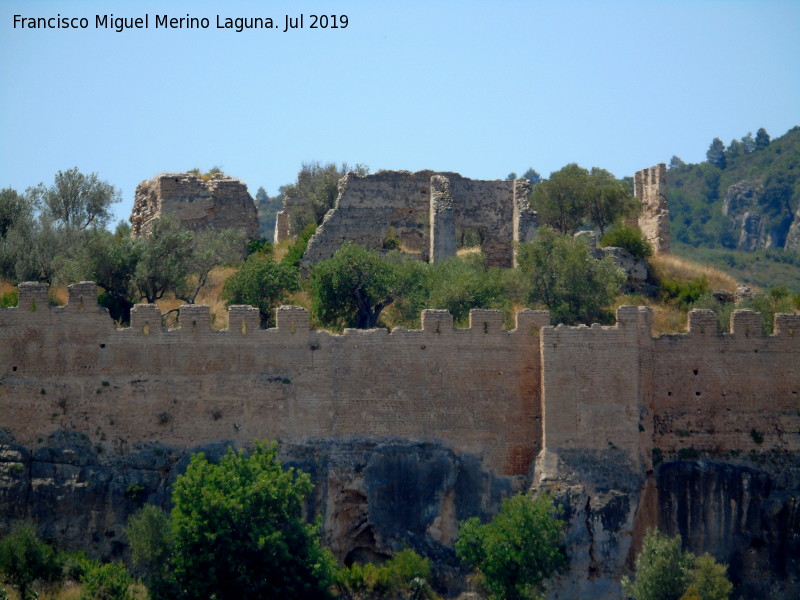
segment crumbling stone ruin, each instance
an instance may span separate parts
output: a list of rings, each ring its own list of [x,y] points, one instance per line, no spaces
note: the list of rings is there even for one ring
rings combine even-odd
[[[383,249],[390,239],[398,241],[402,250],[430,263],[455,255],[465,239],[478,239],[490,266],[514,266],[514,243],[533,240],[537,225],[537,218],[529,203],[531,187],[527,179],[486,181],[469,179],[455,173],[425,172],[385,171],[362,176],[351,173],[340,180],[338,198],[309,243],[303,259],[312,263],[330,257],[344,241],[351,241],[372,249]],[[668,253],[670,249],[669,214],[666,197],[666,165],[662,163],[636,173],[634,180],[635,195],[642,202],[642,212],[636,222],[656,253]],[[291,230],[292,214],[302,202],[301,198],[287,197],[276,219],[275,241],[279,242],[293,237],[298,233]]]
[[[118,329],[97,302],[97,286],[86,282],[70,287],[68,305],[51,308],[45,284],[20,284],[18,307],[0,309],[0,532],[15,518],[34,518],[46,533],[109,557],[124,552],[123,527],[128,516],[145,501],[166,506],[169,487],[196,448],[218,455],[228,443],[244,446],[258,439],[279,440],[286,462],[310,472],[316,487],[308,509],[323,516],[324,535],[340,560],[384,557],[406,545],[433,557],[452,586],[463,580],[450,560],[459,521],[474,515],[485,519],[498,509],[501,498],[523,489],[549,490],[566,511],[569,569],[556,582],[552,598],[620,598],[619,579],[628,571],[646,529],[657,526],[670,534],[680,533],[691,552],[710,552],[729,565],[739,595],[769,599],[796,597],[800,591],[800,513],[797,509],[800,483],[800,315],[775,315],[775,333],[765,335],[758,312],[735,310],[730,333],[720,331],[713,311],[692,310],[687,333],[652,337],[653,312],[646,307],[620,306],[615,326],[550,327],[546,311],[519,311],[514,331],[505,331],[500,311],[472,310],[468,329],[455,328],[447,311],[424,310],[421,330],[347,330],[341,335],[310,329],[308,311],[293,306],[278,309],[275,329],[260,330],[257,308],[231,305],[228,330],[211,330],[208,306],[182,306],[179,329],[163,330],[160,310],[152,304],[133,307],[130,328]],[[375,355],[390,358],[378,366]]]
[[[652,245],[654,254],[669,253],[671,241],[669,214],[666,195],[666,163],[661,163],[652,167],[636,172],[634,179],[634,196],[640,200],[642,205],[642,211],[638,219],[638,224],[645,238]]]
[[[467,238],[479,239],[489,265],[511,267],[514,262],[514,242],[530,241],[535,233],[536,216],[529,206],[530,183],[526,180],[504,181],[471,180],[456,173],[442,173],[426,170],[417,172],[399,171],[384,171],[362,176],[350,173],[339,181],[339,194],[335,206],[326,216],[309,243],[303,260],[314,262],[330,257],[343,242],[349,240],[372,249],[383,249],[389,237],[397,240],[404,251],[417,255],[421,260],[433,262],[455,255],[461,241]],[[276,243],[297,234],[290,230],[292,199],[278,215],[276,223]]]
[[[154,221],[162,215],[174,215],[187,229],[198,230],[210,228],[221,230],[235,228],[242,230],[249,240],[259,238],[259,230],[256,206],[243,181],[221,174],[214,175],[208,180],[189,173],[165,173],[140,183],[136,188],[134,205],[130,219],[133,236],[148,235]]]

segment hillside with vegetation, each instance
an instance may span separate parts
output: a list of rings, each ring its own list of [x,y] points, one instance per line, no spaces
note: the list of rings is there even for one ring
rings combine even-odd
[[[675,155],[669,163],[667,195],[671,216],[673,251],[679,255],[714,264],[744,282],[766,289],[783,284],[795,292],[800,292],[800,127],[795,127],[782,136],[773,140],[763,128],[753,137],[750,133],[726,146],[721,140],[715,139],[708,149],[706,162],[688,165]]]

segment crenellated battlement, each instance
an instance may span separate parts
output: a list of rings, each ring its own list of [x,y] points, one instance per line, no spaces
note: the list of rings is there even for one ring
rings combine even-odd
[[[713,311],[691,310],[687,332],[652,337],[653,311],[647,307],[619,306],[615,325],[550,326],[547,311],[520,310],[513,330],[504,330],[501,311],[471,310],[467,329],[455,327],[452,315],[444,310],[423,310],[420,330],[344,330],[341,334],[311,329],[307,310],[289,305],[276,310],[276,327],[261,330],[256,307],[230,305],[227,330],[213,330],[209,306],[185,305],[179,309],[178,328],[162,328],[162,313],[156,305],[133,306],[129,328],[116,328],[105,309],[96,305],[97,285],[88,281],[69,286],[67,306],[50,307],[46,284],[20,283],[18,307],[0,309],[0,426],[28,445],[58,429],[83,431],[99,445],[121,453],[131,444],[150,440],[187,448],[222,439],[245,441],[260,438],[300,441],[322,437],[363,435],[443,442],[456,452],[481,456],[492,471],[508,475],[524,475],[540,449],[622,449],[633,464],[648,467],[654,447],[668,454],[684,451],[720,452],[780,449],[800,452],[800,315],[776,315],[774,334],[763,334],[760,314],[743,309],[733,312],[730,332],[720,331]]]

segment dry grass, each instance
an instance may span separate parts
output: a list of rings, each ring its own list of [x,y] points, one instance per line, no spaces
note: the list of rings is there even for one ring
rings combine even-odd
[[[272,251],[272,257],[276,262],[280,262],[287,253],[289,249],[293,242],[293,240],[285,240],[281,242],[274,245]]]
[[[704,265],[670,254],[663,254],[652,257],[649,261],[650,266],[656,278],[660,280],[667,279],[675,279],[685,282],[704,276],[708,279],[711,289],[725,290],[734,293],[736,288],[738,281],[726,273],[712,266]]]
[[[658,337],[663,333],[676,333],[688,331],[688,313],[671,305],[662,303],[656,300],[635,294],[617,296],[614,302],[615,307],[624,305],[647,306],[653,310],[653,325],[651,333],[654,337]]]
[[[222,297],[222,289],[226,280],[238,269],[234,267],[216,267],[211,271],[207,284],[199,293],[196,299],[196,304],[209,306],[211,315],[211,326],[215,329],[224,329],[228,327],[228,319],[227,306]],[[179,308],[185,304],[183,300],[175,298],[173,294],[169,294],[156,303],[163,314]],[[177,327],[177,315],[173,314],[168,317],[167,327]]]
[[[3,295],[8,293],[16,289],[16,286],[6,281],[0,281],[0,295]]]
[[[66,286],[51,286],[48,291],[49,300],[51,304],[54,304],[60,306],[65,306],[68,301],[68,290]]]
[[[481,254],[481,246],[472,246],[470,247],[462,247],[457,250],[457,256],[463,256],[471,254]]]

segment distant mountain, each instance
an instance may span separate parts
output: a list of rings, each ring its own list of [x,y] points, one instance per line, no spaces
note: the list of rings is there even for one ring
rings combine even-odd
[[[670,211],[673,253],[695,260],[714,264],[740,280],[764,288],[786,286],[796,293],[800,292],[800,127],[796,127],[772,141],[762,128],[755,138],[750,134],[725,146],[720,140],[714,140],[709,148],[707,162],[688,165],[675,156],[670,163],[667,180],[667,195]]]
[[[763,128],[754,139],[751,134],[726,146],[715,139],[708,152],[709,161],[698,164],[686,164],[676,157],[671,161],[668,173],[667,196],[670,209],[673,241],[693,247],[724,248],[752,251],[760,249],[781,248],[800,250],[800,126],[795,127],[783,136],[771,141]]]

